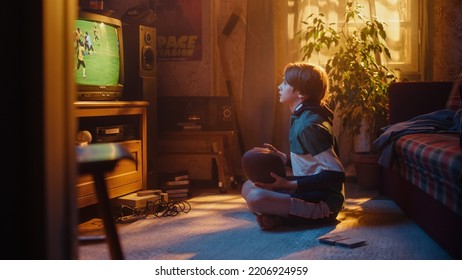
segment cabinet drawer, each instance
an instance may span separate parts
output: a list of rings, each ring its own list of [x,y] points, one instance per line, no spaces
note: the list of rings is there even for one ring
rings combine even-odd
[[[119,142],[127,148],[134,157],[135,161],[125,160],[120,160],[113,171],[106,174],[106,186],[107,184],[109,198],[113,198],[132,192],[143,189],[142,143],[139,139],[130,141]],[[78,177],[76,189],[77,205],[79,208],[93,204],[98,202],[95,191],[93,177],[90,175],[83,175]]]

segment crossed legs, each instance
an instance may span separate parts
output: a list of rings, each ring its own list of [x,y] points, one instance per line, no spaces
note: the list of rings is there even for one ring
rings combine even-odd
[[[316,220],[321,221],[327,218],[332,214],[328,206],[324,201],[308,202],[298,198],[293,198],[290,194],[264,189],[257,186],[249,180],[243,184],[241,193],[251,211],[257,215],[257,222],[262,230],[270,230],[281,225],[283,221],[295,216],[300,221],[307,220]]]
[[[282,222],[282,218],[288,218],[291,204],[291,197],[289,194],[277,192],[257,187],[252,181],[248,180],[243,184],[241,192],[244,199],[245,199],[250,210],[257,215],[257,222],[262,230],[269,230],[274,228],[280,226]]]

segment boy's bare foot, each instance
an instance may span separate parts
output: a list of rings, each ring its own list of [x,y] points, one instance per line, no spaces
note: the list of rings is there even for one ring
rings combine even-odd
[[[282,218],[278,216],[274,215],[257,214],[256,217],[257,222],[259,225],[261,230],[265,230],[264,231],[273,229],[282,225]]]

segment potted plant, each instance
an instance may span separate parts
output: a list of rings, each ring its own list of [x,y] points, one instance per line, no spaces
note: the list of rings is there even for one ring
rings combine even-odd
[[[354,135],[355,152],[368,156],[373,152],[372,143],[377,135],[378,127],[386,123],[388,115],[388,98],[387,91],[388,87],[395,79],[395,75],[381,60],[381,56],[391,57],[389,50],[385,45],[386,33],[384,23],[375,18],[363,16],[364,6],[352,0],[346,2],[345,21],[338,29],[336,23],[329,23],[323,14],[312,14],[302,21],[302,28],[297,34],[301,41],[301,50],[304,60],[310,59],[314,53],[326,53],[330,56],[325,66],[330,82],[331,104],[342,123],[342,128],[347,129]],[[376,163],[377,155],[371,162]],[[357,171],[358,182],[361,177]],[[358,154],[352,157],[353,162]]]

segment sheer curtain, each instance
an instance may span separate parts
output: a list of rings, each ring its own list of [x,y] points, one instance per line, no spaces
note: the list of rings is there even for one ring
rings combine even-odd
[[[283,151],[288,152],[288,129],[290,114],[289,108],[283,104],[279,103],[278,91],[277,87],[281,83],[284,66],[289,62],[298,61],[300,57],[298,50],[298,39],[294,39],[298,14],[299,6],[302,1],[258,0],[247,0],[245,61],[244,66],[243,88],[241,92],[241,112],[238,112],[241,125],[241,130],[246,150],[264,143],[271,143]]]

